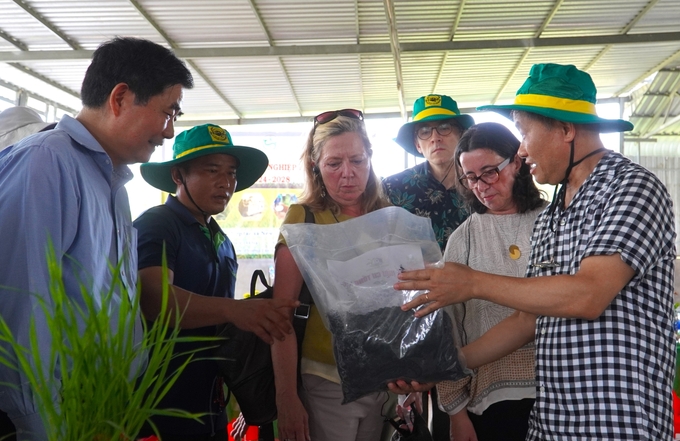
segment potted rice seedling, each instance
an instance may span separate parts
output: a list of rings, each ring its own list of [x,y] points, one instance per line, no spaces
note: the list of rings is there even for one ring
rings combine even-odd
[[[103,301],[99,302],[81,285],[81,296],[77,300],[67,294],[62,281],[62,269],[51,245],[48,256],[51,285],[49,302],[41,299],[40,304],[51,339],[51,352],[48,360],[40,357],[35,319],[30,324],[30,344],[26,347],[19,344],[2,317],[0,317],[0,362],[25,374],[30,384],[50,441],[106,441],[134,440],[145,422],[153,415],[163,415],[196,418],[202,416],[175,409],[157,409],[159,402],[195,354],[177,370],[170,372],[169,365],[175,344],[182,341],[210,340],[210,338],[182,338],[178,336],[179,329],[171,327],[170,323],[179,318],[167,316],[169,286],[164,283],[162,311],[158,318],[152,323],[141,322],[144,329],[142,340],[134,337],[140,333],[139,308],[139,295],[128,295],[119,277],[115,276],[110,290],[102,295]],[[163,279],[167,281],[167,266],[163,260]],[[54,373],[58,373],[59,379],[55,380]],[[119,274],[118,267],[112,273]]]

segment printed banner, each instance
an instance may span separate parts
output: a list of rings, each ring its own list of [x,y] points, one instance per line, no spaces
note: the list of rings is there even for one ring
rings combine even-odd
[[[259,136],[244,136],[233,132],[234,144],[256,147],[266,153],[269,159],[269,165],[267,171],[252,187],[234,194],[225,211],[215,217],[218,223],[225,231],[233,243],[239,258],[253,259],[273,257],[275,245],[279,236],[279,228],[291,205],[297,203],[302,189],[304,177],[299,159],[303,148],[301,133],[291,133],[287,136],[276,135],[277,141]]]

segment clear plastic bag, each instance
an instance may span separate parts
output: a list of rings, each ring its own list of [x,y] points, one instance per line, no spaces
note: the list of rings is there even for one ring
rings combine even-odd
[[[308,286],[325,324],[333,336],[334,352],[344,395],[343,403],[351,402],[369,393],[386,390],[388,382],[400,379],[428,382],[461,379],[467,372],[459,361],[458,349],[453,341],[455,329],[448,314],[443,309],[417,319],[412,311],[402,312],[400,306],[424,292],[420,291],[397,291],[392,288],[399,272],[443,265],[442,256],[432,230],[430,220],[412,214],[400,207],[388,207],[344,222],[330,225],[304,224],[283,225],[282,231],[291,252]]]

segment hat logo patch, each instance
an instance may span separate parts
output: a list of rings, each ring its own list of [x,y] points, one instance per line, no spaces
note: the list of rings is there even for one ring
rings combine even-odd
[[[220,142],[225,142],[227,141],[227,137],[226,130],[225,130],[220,127],[209,126],[208,129],[210,135],[213,141]]]
[[[430,106],[441,106],[442,97],[439,95],[429,95],[425,97],[425,105],[429,107]]]

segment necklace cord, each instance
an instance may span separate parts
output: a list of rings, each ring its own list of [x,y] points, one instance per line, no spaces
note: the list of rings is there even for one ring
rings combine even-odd
[[[440,181],[439,179],[440,184],[445,186],[444,183],[444,182],[450,173],[455,163],[455,159],[456,158],[452,159],[448,167],[444,176]]]
[[[564,205],[566,194],[567,183],[571,172],[575,167],[588,158],[601,152],[606,151],[606,148],[602,147],[595,150],[589,153],[577,161],[574,161],[574,140],[571,141],[570,156],[570,162],[567,168],[563,179],[555,188],[551,205],[550,205],[548,213],[550,217],[551,228],[554,232],[553,223],[553,216],[558,205],[564,210],[565,209]]]

